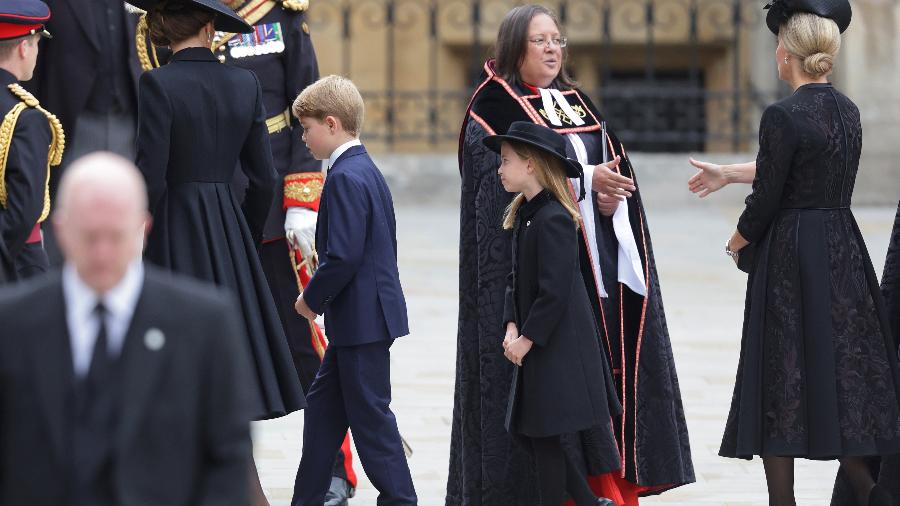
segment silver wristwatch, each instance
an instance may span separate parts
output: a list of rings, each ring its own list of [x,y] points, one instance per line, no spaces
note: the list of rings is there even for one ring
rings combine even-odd
[[[725,254],[735,260],[738,258],[739,252],[734,251],[730,249],[730,239],[726,240],[725,249]]]

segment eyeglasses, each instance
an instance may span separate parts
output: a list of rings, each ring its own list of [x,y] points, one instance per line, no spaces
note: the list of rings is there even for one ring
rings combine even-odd
[[[567,37],[562,37],[547,39],[542,36],[529,39],[529,42],[534,46],[543,48],[549,44],[551,47],[554,46],[561,48],[565,48],[568,42]]]

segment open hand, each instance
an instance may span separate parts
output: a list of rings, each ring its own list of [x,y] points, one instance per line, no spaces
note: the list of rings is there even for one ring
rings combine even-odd
[[[688,184],[690,191],[703,198],[727,185],[728,182],[723,172],[723,168],[721,165],[697,160],[689,157],[689,162],[698,169],[697,173],[689,179]]]
[[[520,336],[514,340],[508,345],[504,354],[511,362],[521,367],[524,358],[530,350],[533,344],[531,340],[524,336]]]
[[[636,190],[633,180],[618,173],[616,170],[621,161],[621,157],[617,155],[612,161],[596,165],[593,172],[591,186],[594,191],[612,196],[625,197],[630,197],[632,191]]]

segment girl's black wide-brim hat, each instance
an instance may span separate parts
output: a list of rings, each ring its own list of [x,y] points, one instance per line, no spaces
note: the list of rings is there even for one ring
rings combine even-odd
[[[253,28],[233,10],[225,5],[220,0],[168,0],[172,3],[182,3],[186,5],[192,5],[216,14],[214,22],[216,30],[224,32],[235,33],[249,33],[253,31]],[[152,9],[163,0],[127,0],[127,2],[135,7],[149,12]]]
[[[848,28],[852,17],[852,10],[848,0],[773,0],[763,8],[768,10],[766,21],[768,28],[777,36],[781,25],[787,22],[791,15],[801,12],[811,13],[835,21],[842,33]]]
[[[580,163],[567,157],[565,140],[561,135],[546,127],[525,121],[517,121],[512,123],[505,135],[492,135],[483,139],[484,146],[499,154],[502,142],[509,141],[524,143],[542,150],[562,162],[567,177],[574,178],[579,178],[583,176],[583,170]]]

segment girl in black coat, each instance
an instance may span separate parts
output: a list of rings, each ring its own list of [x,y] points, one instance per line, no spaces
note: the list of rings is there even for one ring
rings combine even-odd
[[[527,122],[515,122],[506,134],[487,137],[484,144],[501,154],[500,178],[506,191],[518,192],[504,216],[504,228],[513,230],[513,268],[508,280],[504,313],[506,336],[503,342],[506,357],[519,366],[514,375],[506,421],[507,431],[524,438],[534,451],[542,506],[562,505],[566,489],[578,505],[615,504],[607,499],[596,499],[575,466],[565,457],[559,435],[602,426],[611,463],[619,460],[610,418],[622,411],[614,391],[609,367],[599,345],[600,334],[595,322],[580,268],[578,240],[579,215],[568,189],[567,177],[581,177],[581,166],[565,157],[565,140],[550,129]]]

